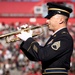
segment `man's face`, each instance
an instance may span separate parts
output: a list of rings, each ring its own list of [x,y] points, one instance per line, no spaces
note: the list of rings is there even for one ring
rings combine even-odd
[[[48,18],[47,22],[50,30],[51,30],[55,31],[59,23],[59,16],[57,15],[52,16],[49,20]]]

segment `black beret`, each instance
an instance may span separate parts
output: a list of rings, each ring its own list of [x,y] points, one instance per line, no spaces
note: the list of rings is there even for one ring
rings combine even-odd
[[[65,15],[65,16],[69,17],[69,16],[72,11],[72,9],[64,5],[55,3],[49,2],[47,3],[48,9],[48,14],[45,18],[49,19],[53,16],[57,14]]]

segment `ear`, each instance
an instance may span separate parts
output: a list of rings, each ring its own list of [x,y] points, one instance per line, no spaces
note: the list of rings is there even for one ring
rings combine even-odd
[[[64,21],[61,17],[59,23],[60,24],[62,24]]]

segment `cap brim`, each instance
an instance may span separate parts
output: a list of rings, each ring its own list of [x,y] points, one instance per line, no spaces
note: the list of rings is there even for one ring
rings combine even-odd
[[[55,11],[50,11],[45,17],[45,18],[49,19],[56,14],[58,13]]]
[[[46,17],[45,15],[45,18],[50,19],[52,17],[49,13]]]
[[[48,19],[49,19],[57,13],[51,13],[46,16],[44,17]]]

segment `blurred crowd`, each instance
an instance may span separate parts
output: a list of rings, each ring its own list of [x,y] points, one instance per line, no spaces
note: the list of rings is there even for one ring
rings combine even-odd
[[[5,38],[4,36],[4,38],[0,38],[0,75],[13,75],[9,72],[12,70],[12,72],[15,68],[17,71],[21,71],[21,75],[41,75],[41,64],[40,60],[39,62],[30,61],[23,53],[21,49],[20,51],[19,45],[20,47],[20,43],[23,41],[21,40],[14,42],[6,43]],[[74,42],[74,48],[73,53],[71,59],[70,68],[69,75],[75,75],[74,71],[75,73],[75,24],[68,23],[68,29],[70,33],[73,38]],[[34,33],[42,33],[42,35],[39,35],[33,38],[39,43],[39,44],[43,46],[49,37],[53,32],[52,31],[48,31],[47,27],[43,27],[43,31],[41,28],[34,30]],[[16,27],[14,24],[15,23],[10,24],[6,24],[3,22],[1,22],[0,25],[0,35],[9,33],[17,31],[17,26],[22,26],[18,24],[20,23],[16,23]],[[8,39],[8,40],[12,38],[11,35]],[[27,25],[35,26],[37,25],[33,25],[29,24]],[[15,37],[17,36],[12,36]],[[40,25],[39,23],[38,25]]]

